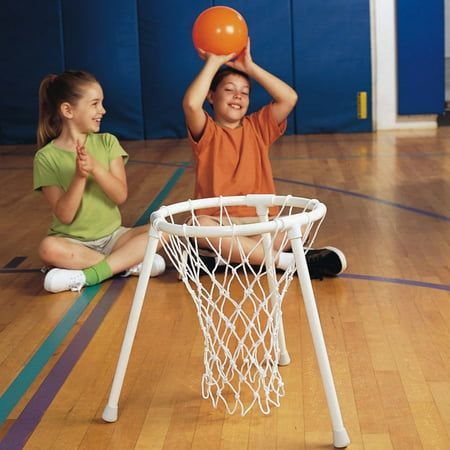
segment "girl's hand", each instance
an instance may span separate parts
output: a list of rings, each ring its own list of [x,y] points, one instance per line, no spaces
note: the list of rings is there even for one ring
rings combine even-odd
[[[89,171],[87,167],[86,160],[86,153],[84,148],[85,147],[80,144],[78,140],[76,142],[76,174],[82,178],[87,178],[89,174]]]
[[[97,163],[95,159],[88,154],[85,147],[77,141],[76,144],[76,148],[77,158],[76,157],[77,164],[77,170],[80,175],[85,178],[90,174],[88,173],[93,173],[96,167]]]

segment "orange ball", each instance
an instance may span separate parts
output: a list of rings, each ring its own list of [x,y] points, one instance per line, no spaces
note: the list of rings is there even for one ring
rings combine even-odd
[[[214,6],[203,11],[197,18],[193,26],[192,35],[193,41],[195,48],[204,50],[204,51],[218,55],[227,55],[233,53],[239,54],[247,45],[248,35],[248,30],[246,22],[239,12],[229,7],[223,6]]]

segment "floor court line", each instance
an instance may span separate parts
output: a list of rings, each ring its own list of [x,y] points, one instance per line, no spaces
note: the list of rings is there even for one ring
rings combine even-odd
[[[85,349],[91,340],[100,325],[114,303],[126,280],[118,278],[113,280],[107,291],[85,322],[46,378],[7,433],[0,443],[0,450],[20,450],[26,442],[38,424],[41,418],[51,403]],[[341,274],[340,278],[396,283],[428,288],[450,291],[450,286],[393,278],[361,275],[355,274]]]
[[[326,190],[360,198],[371,201],[401,209],[421,215],[427,216],[436,219],[450,222],[450,217],[445,215],[405,205],[395,202],[375,197],[370,195],[342,189],[324,185],[320,185],[312,183],[295,180],[280,178],[275,176],[275,181],[286,183],[296,184],[314,188]]]
[[[16,256],[7,263],[4,267],[4,269],[14,269],[18,267],[22,262],[26,260],[27,257],[25,256]]]
[[[50,334],[33,355],[21,371],[0,398],[0,424],[2,424],[36,378],[50,358],[54,353],[73,326],[94,297],[100,288],[100,285],[96,286],[87,287]]]
[[[445,221],[450,221],[450,217],[445,215],[402,204],[400,203],[353,191],[346,190],[330,186],[322,185],[296,180],[274,177],[274,180],[284,183],[288,183],[303,185],[309,187],[341,193],[342,194],[356,197],[401,209],[421,215],[422,215]],[[185,169],[193,169],[191,163],[185,161],[183,162],[165,163],[161,165],[177,167],[181,166]],[[147,162],[135,160],[134,163],[145,163],[155,165],[160,165],[158,162]],[[308,160],[312,158],[304,158]]]
[[[16,268],[18,269],[0,269],[0,274],[15,273],[20,273],[37,272],[41,272],[41,269],[20,269]]]
[[[423,282],[415,280],[396,278],[368,275],[358,274],[344,273],[337,276],[340,278],[362,280],[389,283],[419,287],[448,291],[450,291],[450,285],[445,284],[431,283],[427,282]]]
[[[403,284],[421,287],[450,291],[450,286],[431,283],[426,283],[413,280],[406,280],[402,279],[354,274],[342,274],[340,277],[344,278],[383,282]],[[448,217],[424,211],[398,204],[362,194],[355,193],[325,186],[319,186],[308,183],[300,182],[293,180],[289,180],[276,178],[277,181],[288,182],[295,184],[301,184],[335,191],[364,198],[370,200],[388,204],[391,206],[401,207],[417,213],[427,215],[444,220],[450,220]],[[173,186],[189,165],[189,163],[183,163],[181,168],[179,167],[172,177],[168,184],[173,180]],[[148,219],[153,209],[157,209],[155,208],[149,207],[142,217],[138,221],[135,225],[141,225],[148,222]],[[163,191],[161,191],[153,203],[159,202],[161,203],[167,194],[163,195]],[[13,428],[12,426],[4,438],[0,443],[0,449],[2,449],[3,443]],[[90,336],[92,337],[96,329],[101,323],[103,319],[98,322],[97,326]],[[30,423],[30,419],[25,418],[23,423]],[[31,399],[29,403],[26,407],[32,408]],[[21,435],[19,432],[19,435],[23,436],[26,434],[24,429]],[[104,313],[103,318],[109,309],[105,310],[103,309]],[[92,314],[86,321],[87,322],[96,310],[95,308]],[[90,337],[88,340],[84,339],[87,345],[90,340]],[[112,297],[107,297],[110,302],[113,295]],[[48,403],[49,405],[54,396],[53,396]],[[98,307],[103,300],[103,298],[97,306]],[[40,416],[39,419],[34,426],[36,426],[40,419]],[[29,436],[33,430],[31,430],[27,436]],[[13,449],[9,446],[4,448]],[[82,333],[79,339],[83,338]],[[73,364],[76,364],[77,357]],[[41,415],[45,412],[46,406]],[[113,284],[118,280],[113,280]],[[17,439],[17,434],[15,437],[15,442]],[[56,395],[57,391],[53,394]],[[79,332],[81,334],[81,328]],[[19,422],[19,418],[18,420],[15,422]]]
[[[98,285],[85,288],[82,295],[78,297],[74,304],[58,324],[47,339],[36,352],[5,392],[0,398],[0,425],[2,424],[30,386],[71,329],[73,325],[95,296],[101,285]],[[160,206],[162,202],[167,196],[184,172],[184,168],[178,168],[166,184],[157,195],[149,207],[137,221],[136,226],[141,225],[148,222],[149,215]],[[0,449],[2,448],[3,442],[9,435],[10,429],[0,443]],[[41,386],[45,385],[48,376],[43,382]],[[111,281],[114,284],[116,280]]]
[[[0,443],[0,450],[17,450],[22,449],[24,445],[40,421],[43,415],[53,400],[87,346],[113,304],[124,285],[125,279],[121,278],[117,278],[112,281],[110,286],[92,312],[83,324],[80,329],[44,380],[36,392],[27,404],[19,416],[14,422]]]

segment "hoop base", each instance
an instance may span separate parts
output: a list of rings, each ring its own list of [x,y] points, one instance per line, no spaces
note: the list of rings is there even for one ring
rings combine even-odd
[[[345,428],[341,428],[343,429],[337,431],[333,431],[333,444],[335,448],[346,448],[350,443],[350,439],[348,434]]]
[[[280,353],[279,358],[278,365],[281,366],[286,366],[290,364],[291,360],[288,352],[287,351],[285,352]]]
[[[103,414],[102,415],[102,419],[106,422],[112,423],[117,421],[118,417],[118,407],[115,407],[107,405],[104,410]]]

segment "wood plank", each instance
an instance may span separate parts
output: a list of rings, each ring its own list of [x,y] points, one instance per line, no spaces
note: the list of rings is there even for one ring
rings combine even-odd
[[[134,449],[302,449],[332,448],[330,421],[304,308],[295,280],[285,299],[284,316],[291,365],[280,369],[287,392],[279,407],[266,416],[252,410],[246,417],[228,415],[221,404],[214,410],[210,400],[202,400],[200,379],[203,372],[203,342],[194,305],[172,269],[151,283],[120,400],[120,418],[116,424],[104,424],[101,415],[107,398],[136,282],[136,278],[129,280],[24,448]],[[450,231],[445,217],[449,217],[450,180],[450,127],[429,132],[409,131],[351,134],[284,136],[271,150],[278,193],[320,198],[329,208],[315,246],[333,245],[342,249],[347,257],[349,274],[409,280],[449,285]],[[313,282],[316,298],[342,412],[352,443],[351,450],[406,450],[450,447],[450,291],[362,279],[339,278]],[[75,294],[48,295],[42,289],[43,276],[37,272],[0,273],[0,392],[4,391],[73,303]],[[51,214],[41,195],[31,192],[34,146],[0,146],[0,163],[5,189],[0,200],[0,234],[9,238],[0,240],[0,268],[17,256],[27,256],[17,269],[40,268],[37,245],[45,234]],[[128,165],[129,199],[121,208],[125,224],[134,225],[180,166],[192,159],[187,139],[123,142],[131,157]],[[1,440],[98,302],[101,295],[87,309],[0,429]],[[194,170],[188,167],[164,200],[165,205],[186,199],[193,192]],[[441,214],[441,220],[427,213]]]

